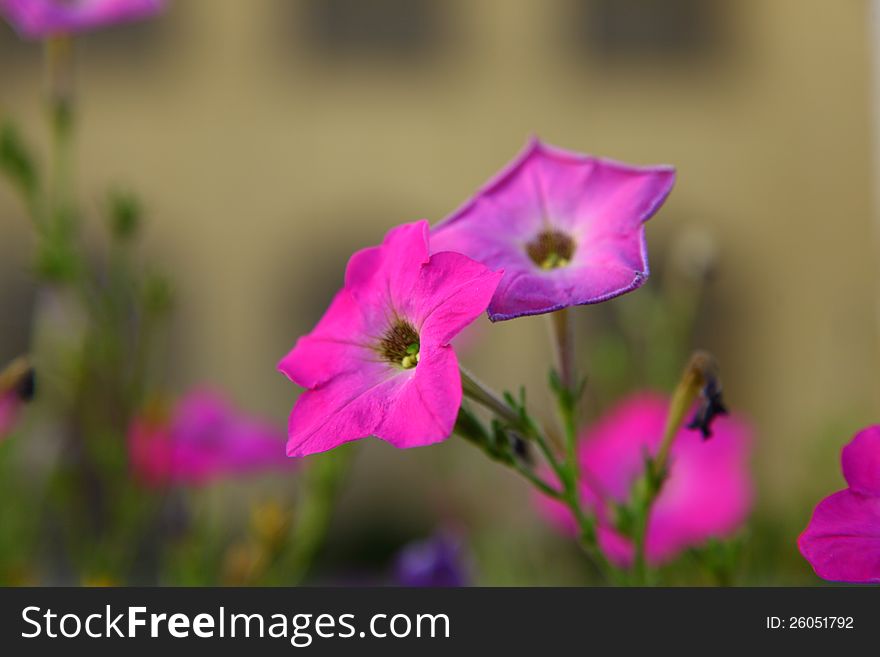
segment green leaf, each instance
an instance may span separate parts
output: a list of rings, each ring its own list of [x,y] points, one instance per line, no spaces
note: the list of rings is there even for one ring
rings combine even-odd
[[[35,202],[39,189],[39,179],[35,163],[16,126],[10,121],[5,121],[0,126],[0,172],[7,177],[13,186],[25,199],[28,204]]]
[[[140,226],[142,215],[142,207],[140,201],[133,193],[117,189],[110,192],[108,202],[108,211],[112,236],[121,241],[126,241],[136,236]]]
[[[487,450],[490,443],[490,438],[489,434],[480,421],[467,405],[463,403],[460,408],[456,421],[454,431],[466,439]]]
[[[142,293],[142,300],[143,306],[146,312],[151,315],[160,317],[168,314],[174,306],[174,287],[171,280],[161,274],[153,272],[147,275],[144,281]]]
[[[493,458],[504,463],[511,463],[513,458],[510,448],[511,442],[504,426],[496,419],[492,419],[492,433],[490,447],[490,452]]]

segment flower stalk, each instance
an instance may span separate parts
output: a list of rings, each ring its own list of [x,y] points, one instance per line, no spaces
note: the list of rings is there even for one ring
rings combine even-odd
[[[573,343],[573,327],[568,309],[564,308],[549,314],[552,335],[555,348],[557,365],[561,387],[566,390],[572,391],[574,387],[575,375],[575,369]]]
[[[71,281],[80,269],[82,261],[74,242],[76,234],[75,220],[73,136],[74,132],[74,45],[71,37],[63,35],[47,39],[44,45],[47,92],[47,109],[51,141],[51,163],[45,201],[40,208],[42,215],[37,222],[40,240],[38,262],[39,273],[46,279],[52,281]]]
[[[665,423],[660,447],[655,457],[646,459],[645,475],[636,487],[634,507],[636,520],[634,537],[635,551],[633,569],[633,583],[637,585],[649,584],[649,574],[646,561],[646,541],[651,512],[667,478],[669,456],[677,434],[684,424],[686,416],[700,395],[707,397],[707,404],[716,404],[720,412],[724,412],[720,399],[720,386],[717,373],[717,363],[712,355],[704,351],[697,351],[691,357],[674,391]],[[705,420],[705,425],[696,426],[697,418],[688,426],[692,428],[702,428],[706,433],[713,414],[709,413]]]
[[[712,355],[704,351],[697,351],[692,356],[673,394],[660,448],[656,457],[652,462],[652,475],[657,478],[663,478],[670,451],[677,433],[684,421],[685,416],[703,390],[717,382],[717,363]]]
[[[48,107],[53,149],[53,206],[50,211],[57,216],[66,216],[71,212],[72,178],[72,141],[74,125],[73,90],[73,42],[69,36],[58,36],[47,40],[45,44],[48,93]]]

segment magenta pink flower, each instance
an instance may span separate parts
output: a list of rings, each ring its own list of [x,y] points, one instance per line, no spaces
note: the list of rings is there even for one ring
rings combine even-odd
[[[169,416],[153,408],[134,420],[129,430],[129,454],[134,471],[144,483],[154,486],[173,485],[202,485],[220,477],[288,467],[296,463],[285,455],[283,431],[266,422],[239,414],[220,394],[204,391],[196,391],[184,397]]]
[[[860,583],[880,583],[880,424],[861,430],[842,451],[842,468],[848,487],[829,496],[818,504],[807,527],[798,539],[799,549],[819,577],[827,580]]]
[[[103,26],[132,21],[152,16],[164,8],[165,0],[0,0],[0,12],[23,38],[42,38],[84,31]]]
[[[468,203],[433,229],[431,241],[433,251],[459,251],[505,274],[488,308],[489,317],[494,321],[550,312],[574,305],[598,303],[642,286],[649,273],[643,223],[656,212],[672,188],[676,172],[670,166],[639,168],[551,147],[534,139],[520,155]]]
[[[670,456],[669,475],[651,513],[646,537],[646,558],[654,565],[669,561],[685,549],[701,545],[709,539],[729,537],[744,521],[751,506],[752,491],[747,465],[750,431],[742,422],[729,416],[721,416],[713,422],[713,438],[705,442],[698,431],[681,429],[675,439]],[[600,547],[612,561],[622,566],[630,565],[633,557],[633,543],[616,528],[614,507],[629,501],[632,487],[644,472],[646,454],[655,455],[660,444],[669,403],[661,396],[649,393],[640,393],[621,402],[582,436],[579,453],[582,476],[582,500],[597,515]],[[540,505],[556,523],[573,531],[574,523],[567,509],[557,502],[541,497]]]
[[[423,446],[443,440],[451,434],[461,402],[462,392],[458,362],[449,341],[486,309],[502,275],[462,255],[449,252],[428,254],[428,222],[420,221],[391,229],[382,245],[356,252],[348,263],[343,286],[314,330],[298,340],[292,351],[279,363],[279,370],[307,390],[298,399],[289,419],[288,455],[299,456],[330,450],[342,443],[374,435],[400,448]]]

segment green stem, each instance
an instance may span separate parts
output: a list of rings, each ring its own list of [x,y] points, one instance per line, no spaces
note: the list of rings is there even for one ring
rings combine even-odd
[[[514,428],[522,428],[522,419],[503,399],[477,379],[464,367],[460,366],[463,394],[491,411],[510,426]]]
[[[561,462],[551,447],[543,430],[528,414],[519,415],[493,391],[484,386],[462,367],[463,392],[470,398],[483,405],[525,436],[535,442],[562,485],[562,492],[554,489],[544,482],[526,473],[530,471],[520,464],[513,466],[540,490],[565,504],[573,515],[578,527],[578,544],[596,566],[600,574],[611,582],[618,581],[617,571],[607,559],[599,547],[594,521],[584,511],[580,501],[577,473],[576,459],[569,459],[567,463]],[[570,421],[566,426],[572,427],[568,434],[574,436],[574,422]],[[569,438],[568,443],[574,443],[573,438]]]
[[[637,523],[634,537],[635,549],[633,573],[636,583],[642,585],[648,583],[649,575],[646,560],[646,539],[651,512],[667,476],[667,465],[673,444],[688,412],[708,379],[714,376],[716,365],[714,359],[709,353],[697,351],[692,355],[674,391],[665,423],[661,444],[656,456],[648,461],[642,489],[637,499]]]
[[[70,37],[52,37],[46,41],[46,64],[48,83],[49,118],[52,137],[53,157],[52,201],[50,211],[54,218],[69,217],[72,211],[73,170],[72,151],[72,140],[74,125],[73,94],[73,44]]]
[[[550,314],[551,327],[556,356],[557,365],[561,383],[565,390],[573,392],[575,385],[575,374],[573,329],[568,309],[564,308]]]
[[[540,427],[529,417],[522,417],[505,401],[498,394],[474,377],[468,370],[460,366],[462,380],[463,394],[491,411],[501,420],[537,443],[541,452],[563,484],[567,476],[566,470],[554,452]]]
[[[578,393],[576,379],[573,328],[569,311],[565,308],[550,314],[552,340],[555,348],[557,368],[561,390],[556,390],[559,415],[564,436],[565,460],[559,466],[558,473],[563,484],[565,500],[578,525],[580,546],[593,560],[603,575],[613,581],[619,580],[617,571],[607,559],[599,547],[594,519],[585,513],[580,498],[580,470],[577,449],[577,411]]]
[[[568,477],[568,472],[565,467],[556,454],[543,434],[538,427],[532,427],[529,435],[538,445],[542,454],[556,474],[564,488],[566,487],[566,481]]]
[[[287,569],[290,580],[298,585],[307,573],[325,538],[337,496],[350,464],[353,451],[352,446],[341,446],[333,451],[314,458],[306,475],[302,498],[296,510],[292,536],[292,551]]]
[[[53,37],[45,41],[45,54],[47,85],[47,102],[49,125],[51,137],[51,172],[41,208],[43,215],[39,227],[39,243],[38,270],[41,276],[47,280],[69,282],[77,277],[83,269],[84,259],[76,244],[76,217],[73,188],[73,142],[74,120],[73,97],[73,45],[70,37]]]
[[[564,436],[564,482],[569,495],[574,499],[578,497],[579,469],[577,450],[577,420],[576,415],[577,397],[575,382],[574,350],[571,319],[568,309],[562,309],[550,314],[551,326],[561,389],[556,390],[558,411]]]
[[[636,586],[644,586],[648,584],[649,575],[646,558],[646,541],[648,524],[651,510],[656,496],[652,495],[641,503],[641,508],[639,509],[634,538],[634,557],[632,573],[632,584]]]
[[[529,481],[539,490],[544,494],[554,499],[560,500],[564,500],[564,496],[562,492],[553,487],[535,474],[532,470],[518,461],[514,460],[511,466]]]

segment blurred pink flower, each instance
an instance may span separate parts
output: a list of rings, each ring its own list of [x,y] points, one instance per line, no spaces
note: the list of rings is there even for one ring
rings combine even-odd
[[[94,28],[141,19],[154,15],[164,8],[165,0],[0,0],[0,12],[22,37],[36,39],[84,31]]]
[[[239,414],[221,395],[206,391],[197,391],[189,394],[180,401],[169,417],[153,408],[134,420],[128,432],[130,460],[135,472],[144,483],[155,486],[170,485],[202,485],[221,477],[294,466],[296,462],[285,456],[283,431],[266,422]]]
[[[9,436],[17,422],[20,410],[24,402],[15,391],[8,391],[0,394],[0,441]]]
[[[826,580],[859,583],[880,583],[880,424],[861,430],[842,451],[842,470],[849,487],[827,497],[817,505],[807,527],[798,539],[798,546],[803,556],[812,566],[818,576]]]
[[[642,286],[649,273],[643,224],[658,210],[673,186],[676,172],[670,166],[636,167],[553,148],[534,139],[518,157],[463,207],[432,229],[431,251],[456,251],[469,256],[494,269],[504,269],[503,278],[489,306],[489,317],[494,321],[550,312],[574,305],[598,303]]]
[[[448,252],[428,256],[428,222],[421,221],[396,227],[388,233],[382,245],[361,250],[349,259],[343,289],[339,291],[313,332],[299,339],[291,352],[279,362],[278,369],[306,390],[298,399],[289,419],[288,455],[301,456],[331,449],[343,443],[374,435],[402,449],[443,441],[452,433],[463,393],[457,359],[449,341],[484,311],[502,275],[462,255]]]
[[[724,416],[714,420],[712,438],[705,442],[697,431],[681,429],[675,439],[671,452],[668,477],[651,513],[646,540],[646,557],[653,566],[672,559],[685,549],[698,546],[712,538],[724,538],[734,533],[747,517],[752,501],[752,488],[747,468],[750,429],[736,418]],[[646,454],[654,455],[659,447],[668,408],[668,400],[658,394],[641,393],[623,400],[582,437],[579,452],[582,477],[582,500],[597,515],[600,546],[611,561],[627,567],[633,559],[633,543],[615,528],[613,505],[627,503],[633,485],[644,472]],[[541,497],[538,503],[554,522],[569,530],[574,530],[574,523],[567,509],[557,502]]]

